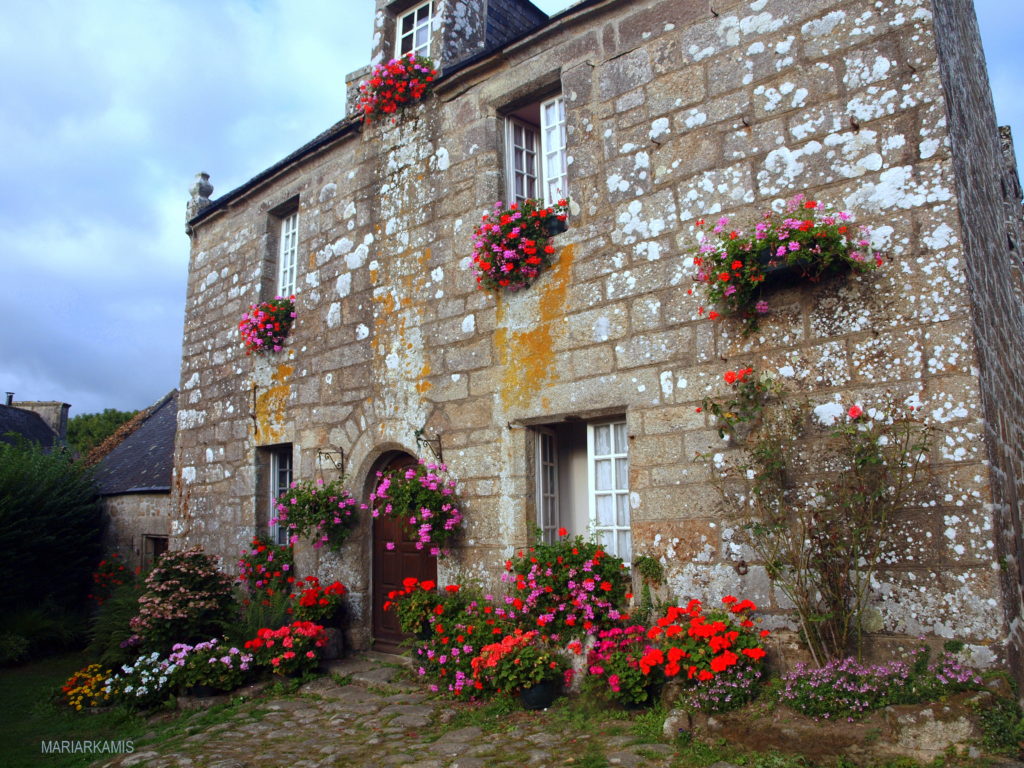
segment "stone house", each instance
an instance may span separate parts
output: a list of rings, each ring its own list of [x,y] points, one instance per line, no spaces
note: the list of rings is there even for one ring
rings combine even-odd
[[[723,394],[722,371],[746,365],[777,372],[816,403],[871,402],[888,390],[912,399],[943,429],[926,499],[907,513],[906,544],[888,555],[873,587],[880,639],[898,642],[921,635],[965,640],[977,661],[1024,668],[1021,588],[1024,583],[1020,502],[1024,492],[1024,369],[1019,188],[1009,138],[1001,149],[973,9],[969,0],[585,0],[548,19],[525,0],[377,1],[372,63],[411,49],[429,52],[442,71],[428,98],[392,121],[364,123],[352,114],[250,181],[215,200],[206,174],[193,186],[188,222],[191,250],[175,461],[174,548],[200,543],[229,562],[255,532],[267,531],[272,495],[291,478],[346,474],[353,492],[367,497],[376,471],[403,457],[441,455],[460,484],[467,520],[461,547],[436,565],[441,579],[470,578],[493,584],[507,555],[530,541],[536,525],[596,533],[625,560],[640,552],[661,559],[675,596],[743,594],[763,606],[776,626],[786,625],[785,605],[760,563],[748,562],[695,454],[719,444],[713,423],[695,408],[707,394]],[[871,227],[887,265],[871,274],[783,292],[755,335],[744,336],[737,321],[701,317],[692,279],[697,219],[724,213],[747,221],[798,192],[832,203]],[[571,217],[552,268],[527,290],[497,296],[478,289],[468,267],[474,226],[494,202],[515,196],[517,181],[571,197]],[[352,590],[357,646],[396,639],[379,615],[382,591],[405,571],[435,564],[389,560],[367,518],[340,555],[303,549],[299,567],[342,579]],[[295,292],[297,321],[281,353],[246,357],[235,326],[251,302]],[[591,480],[598,462],[618,467],[603,499]],[[349,77],[350,95],[367,68]]]
[[[95,463],[95,483],[103,504],[104,516],[104,552],[118,552],[130,568],[149,568],[169,547],[170,520],[173,508],[172,485],[174,448],[177,414],[177,391],[174,390],[130,420],[88,457],[88,461]]]

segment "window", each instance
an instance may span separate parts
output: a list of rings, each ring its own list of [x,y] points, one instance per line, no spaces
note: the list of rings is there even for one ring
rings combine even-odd
[[[295,294],[298,247],[298,212],[294,211],[282,219],[281,223],[278,256],[278,268],[277,295],[287,297]]]
[[[510,112],[506,121],[507,168],[507,197],[510,202],[520,202],[527,198],[542,198],[548,206],[568,195],[565,112],[564,100],[560,95]]]
[[[621,419],[595,422],[569,421],[536,428],[536,494],[537,524],[546,543],[556,541],[558,528],[566,528],[570,534],[594,535],[605,550],[622,558],[628,564],[631,560],[631,535],[628,478],[629,472],[626,421]]]
[[[271,525],[269,521],[277,518],[277,502],[279,497],[289,489],[293,475],[293,455],[291,443],[257,449],[259,483],[257,495],[258,509],[263,525],[267,525],[270,538],[277,544],[287,544],[289,537],[287,525]]]
[[[432,0],[416,7],[400,16],[398,20],[396,38],[396,57],[400,57],[410,52],[414,53],[418,56],[430,56],[431,23],[433,14],[432,9]]]

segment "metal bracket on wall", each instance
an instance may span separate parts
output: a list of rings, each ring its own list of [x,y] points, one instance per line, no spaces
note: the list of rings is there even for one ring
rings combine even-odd
[[[345,470],[345,454],[342,448],[326,450],[320,449],[317,453],[317,467],[318,471],[322,471],[323,464],[328,461],[338,472],[342,476],[344,476]]]
[[[259,427],[257,411],[257,385],[254,381],[252,384],[252,393],[251,416],[254,428],[254,436],[258,438],[259,432]]]
[[[422,445],[426,445],[431,451],[434,456],[438,464],[443,463],[443,455],[442,438],[439,433],[432,438],[428,438],[424,436],[426,427],[415,429],[414,433],[418,449]]]

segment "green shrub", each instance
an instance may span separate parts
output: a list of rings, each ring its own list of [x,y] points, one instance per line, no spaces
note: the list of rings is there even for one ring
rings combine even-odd
[[[0,443],[0,582],[8,586],[0,592],[0,613],[6,614],[19,608],[35,608],[45,603],[74,611],[83,604],[90,589],[92,568],[100,556],[101,519],[99,506],[89,471],[72,461],[69,453],[63,450],[46,452],[34,443],[19,441],[15,444]]]
[[[139,598],[139,611],[131,621],[131,627],[138,636],[140,645],[145,649],[166,649],[176,642],[187,643],[202,640],[220,634],[235,609],[232,579],[218,569],[216,560],[197,548],[188,550],[167,552],[162,556],[145,581],[146,592]]]
[[[130,623],[139,611],[139,598],[143,595],[144,585],[140,582],[116,586],[93,616],[89,628],[89,642],[86,652],[89,657],[97,660],[106,667],[115,667],[127,663],[137,655],[135,645],[130,641],[135,633]]]

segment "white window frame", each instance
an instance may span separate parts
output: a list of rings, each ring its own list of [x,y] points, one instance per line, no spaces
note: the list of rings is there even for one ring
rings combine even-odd
[[[541,532],[541,541],[550,544],[558,540],[557,531],[562,525],[559,494],[559,470],[557,437],[552,429],[536,428],[536,496],[537,526]]]
[[[559,95],[539,102],[540,125],[534,125],[511,115],[506,118],[506,194],[509,202],[521,202],[526,198],[542,198],[545,205],[551,206],[561,199],[568,197],[565,106],[563,97]],[[517,142],[515,134],[517,127],[532,136],[534,147],[531,157],[526,154],[525,142]],[[515,160],[517,150],[524,150],[524,169],[517,170]],[[525,194],[518,194],[516,183],[519,178],[523,178]]]
[[[565,104],[562,95],[543,101],[540,106],[541,122],[540,129],[542,169],[541,176],[543,180],[544,198],[546,205],[552,205],[559,199],[568,197],[568,184],[566,142]]]
[[[628,436],[626,420],[618,420],[591,423],[587,425],[587,461],[589,518],[592,529],[606,551],[619,557],[628,565],[631,561],[631,519],[628,480],[629,473]],[[609,443],[607,452],[598,453],[597,429],[609,427]],[[598,508],[602,499],[609,499],[611,515],[601,521]],[[608,461],[609,473],[607,477],[599,478],[599,465]]]
[[[432,32],[433,14],[433,0],[422,3],[402,14],[396,19],[395,36],[395,58],[399,58],[408,52],[412,52],[419,56],[429,57]],[[417,44],[417,33],[425,29],[426,32],[425,40]],[[411,27],[408,32],[403,32],[403,27],[407,19],[411,19]],[[408,39],[410,44],[408,51],[403,51],[403,42]],[[419,12],[426,8],[426,18],[418,19]]]
[[[275,518],[277,514],[277,505],[279,497],[289,489],[293,478],[293,458],[291,445],[287,445],[272,450],[270,454],[270,475],[268,487],[271,513],[269,518]],[[273,541],[279,545],[287,545],[289,541],[289,530],[288,525],[276,524],[271,532]]]
[[[286,298],[295,294],[296,287],[298,244],[298,211],[295,211],[281,219],[280,240],[278,254],[278,264],[277,295]]]

